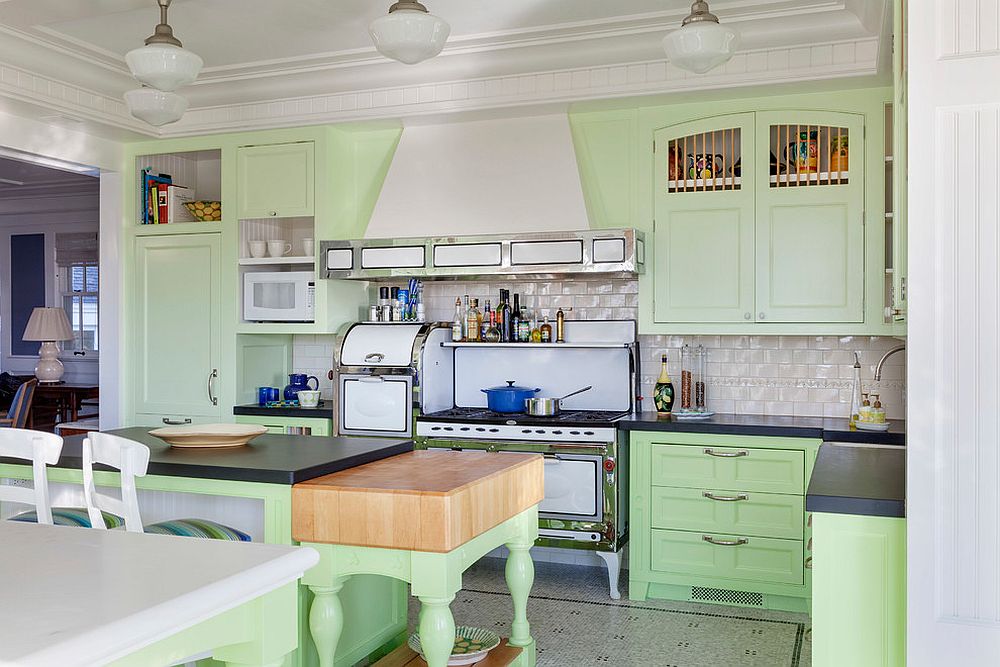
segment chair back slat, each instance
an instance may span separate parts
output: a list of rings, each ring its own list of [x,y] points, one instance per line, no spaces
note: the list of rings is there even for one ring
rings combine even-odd
[[[26,381],[19,386],[15,394],[7,414],[7,418],[12,421],[11,426],[15,428],[23,429],[27,426],[28,418],[37,385],[37,379],[32,378]]]
[[[146,475],[150,453],[148,447],[141,443],[106,433],[90,432],[84,440],[82,450],[82,462],[85,500],[91,525],[95,528],[105,529],[102,510],[125,518],[126,531],[143,533],[135,478]],[[116,468],[120,473],[121,498],[97,491],[94,479],[94,463]]]
[[[16,502],[34,505],[38,523],[52,524],[51,505],[47,480],[46,465],[53,465],[57,463],[61,454],[63,443],[62,438],[55,434],[17,428],[1,428],[0,433],[0,457],[19,459],[31,462],[33,474],[32,488],[0,485],[0,501]]]

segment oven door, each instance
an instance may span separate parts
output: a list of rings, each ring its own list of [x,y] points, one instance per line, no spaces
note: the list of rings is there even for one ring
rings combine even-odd
[[[387,437],[412,437],[412,378],[407,375],[386,375],[378,376],[349,374],[340,376],[338,431],[340,435],[361,435]]]
[[[544,473],[545,495],[539,507],[540,516],[571,520],[600,522],[604,515],[604,488],[602,482],[602,457],[591,455],[545,453],[544,458]]]

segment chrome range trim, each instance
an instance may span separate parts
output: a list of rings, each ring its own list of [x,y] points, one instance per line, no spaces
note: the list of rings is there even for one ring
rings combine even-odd
[[[596,443],[614,442],[616,438],[616,428],[604,426],[595,427],[573,426],[540,426],[496,424],[484,424],[424,421],[418,420],[416,426],[416,435],[431,438],[456,438],[480,440],[539,441],[551,442],[555,440],[563,442]]]
[[[495,235],[459,237],[368,239],[341,241],[322,241],[320,257],[323,263],[323,277],[329,279],[372,280],[415,277],[427,280],[444,279],[513,278],[553,278],[570,275],[590,275],[634,277],[644,272],[645,240],[643,232],[627,228],[619,229],[533,233],[514,237]],[[370,259],[380,250],[384,251],[377,260]],[[469,249],[466,258],[461,257],[463,247]],[[493,252],[482,252],[491,247]]]

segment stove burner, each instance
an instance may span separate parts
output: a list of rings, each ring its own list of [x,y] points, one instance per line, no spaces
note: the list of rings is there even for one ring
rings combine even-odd
[[[555,416],[543,417],[533,416],[523,413],[511,414],[495,412],[485,408],[475,408],[456,407],[451,409],[423,415],[417,419],[425,420],[474,422],[503,424],[509,422],[538,424],[557,423],[586,423],[590,424],[611,423],[626,415],[627,411],[588,410],[564,411]]]

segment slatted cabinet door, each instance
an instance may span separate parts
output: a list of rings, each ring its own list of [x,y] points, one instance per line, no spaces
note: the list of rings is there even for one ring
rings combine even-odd
[[[756,322],[864,322],[865,233],[864,228],[864,175],[865,151],[863,115],[849,113],[781,111],[757,113],[757,144],[767,143],[771,150],[758,150],[755,170],[770,177],[756,179]]]
[[[751,157],[754,153],[754,113],[746,113],[713,117],[663,128],[655,133],[655,213],[654,232],[656,279],[654,291],[654,320],[663,323],[741,322],[752,320],[754,307],[754,171]]]

